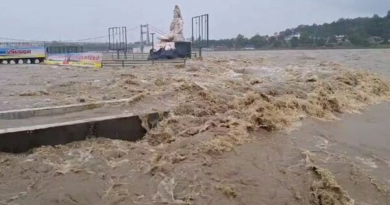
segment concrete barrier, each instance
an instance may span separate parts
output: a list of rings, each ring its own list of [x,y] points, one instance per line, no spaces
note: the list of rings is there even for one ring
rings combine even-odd
[[[160,113],[155,113],[136,116],[127,114],[88,119],[68,122],[51,124],[35,126],[4,129],[0,130],[0,152],[6,152],[19,153],[29,151],[30,149],[42,146],[53,146],[83,140],[92,137],[103,137],[113,139],[117,139],[129,141],[136,141],[142,139],[148,128],[152,128],[154,126],[168,114],[168,112],[164,112]]]
[[[104,106],[124,104],[133,102],[139,100],[143,95],[137,95],[131,98],[107,101],[100,101],[92,103],[84,103],[68,105],[60,106],[48,107],[40,108],[26,109],[16,110],[4,111],[0,111],[0,119],[7,120],[25,119],[35,117],[49,116],[60,115],[68,113],[77,112],[99,108]]]

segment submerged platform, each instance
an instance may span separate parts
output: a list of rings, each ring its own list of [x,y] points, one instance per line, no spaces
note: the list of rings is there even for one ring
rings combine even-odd
[[[52,107],[33,109],[29,109],[0,112],[0,152],[6,152],[17,153],[26,152],[31,149],[43,146],[54,146],[87,139],[87,138],[100,137],[130,141],[136,141],[142,139],[148,129],[153,127],[169,113],[165,111],[149,113],[135,114],[122,107],[102,107],[102,105],[115,104],[129,101],[125,98],[124,100],[112,101],[89,104],[82,104]]]

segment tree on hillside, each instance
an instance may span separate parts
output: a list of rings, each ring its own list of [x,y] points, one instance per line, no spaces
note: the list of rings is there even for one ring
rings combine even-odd
[[[382,44],[389,44],[389,38],[385,37],[383,40]]]
[[[313,44],[313,40],[311,39],[309,34],[304,32],[305,33],[301,33],[301,38],[300,36],[299,43],[302,44]]]
[[[334,44],[338,42],[336,36],[334,35],[329,38],[329,43]],[[345,40],[344,39],[344,41],[345,41]]]
[[[326,44],[326,39],[322,38],[316,38],[315,44],[317,45],[315,46],[325,46]]]
[[[282,32],[281,33],[280,35],[284,37],[288,37],[287,36],[293,35],[293,31],[290,29],[288,29]]]
[[[351,35],[350,40],[353,45],[362,46],[368,46],[369,44],[367,36],[358,34],[352,36]]]
[[[235,47],[240,48],[251,44],[257,48],[264,47],[286,47],[289,43],[292,47],[297,42],[286,42],[285,39],[293,34],[299,34],[301,35],[298,41],[298,45],[321,46],[323,45],[325,39],[325,44],[334,44],[338,43],[342,44],[338,36],[344,36],[342,40],[345,42],[348,38],[354,45],[361,46],[367,46],[371,43],[367,40],[371,37],[379,37],[385,40],[390,39],[390,11],[388,11],[387,15],[381,18],[378,14],[371,17],[356,18],[354,19],[342,18],[331,23],[326,23],[322,25],[312,24],[314,25],[301,25],[293,29],[287,29],[284,31],[278,32],[277,38],[273,37],[261,36],[257,34],[249,39],[242,35],[238,35],[236,38],[230,39],[224,39],[215,41],[210,45],[217,45],[226,46],[231,48]],[[388,41],[383,42],[387,43]]]
[[[268,46],[272,46],[271,45],[273,46],[277,40],[275,36],[270,36],[268,39]]]
[[[256,48],[260,48],[266,45],[267,43],[267,42],[266,38],[261,36],[258,34],[257,34],[250,39],[249,40],[250,44],[254,46]]]
[[[273,41],[275,42],[271,45],[274,47],[279,48],[277,47],[282,47],[283,43],[282,41],[276,39],[276,41]]]
[[[294,48],[298,47],[299,43],[299,39],[296,37],[294,37],[292,38],[290,44],[291,42],[291,47]]]
[[[236,40],[236,47],[245,47],[247,45],[248,41],[247,37],[246,39],[244,35],[240,34],[236,37],[235,42]]]

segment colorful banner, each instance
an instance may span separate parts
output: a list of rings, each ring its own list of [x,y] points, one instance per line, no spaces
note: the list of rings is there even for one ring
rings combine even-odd
[[[17,47],[13,48],[9,47],[10,48],[0,48],[0,60],[7,59],[15,59],[34,58],[45,58],[45,48],[43,47]]]
[[[66,65],[87,66],[102,67],[102,53],[71,53],[67,54],[58,54],[48,55],[45,61],[46,64],[53,64]]]

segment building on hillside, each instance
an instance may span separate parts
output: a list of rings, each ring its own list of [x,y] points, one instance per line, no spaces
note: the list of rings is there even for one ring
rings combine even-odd
[[[383,43],[383,39],[381,37],[373,36],[368,38],[368,42],[371,44],[378,44]]]
[[[255,50],[255,47],[252,45],[248,45],[244,47],[243,50]]]
[[[300,39],[301,38],[301,34],[299,33],[295,34],[293,34],[286,37],[285,40],[286,41],[290,41],[294,38]]]
[[[344,42],[346,37],[344,36],[346,35],[336,35],[335,38],[336,36],[337,43],[341,43]]]
[[[225,46],[217,46],[213,49],[216,51],[226,51],[231,50],[229,47]]]
[[[215,48],[213,47],[208,47],[206,48],[202,48],[204,52],[205,51],[215,51]]]

